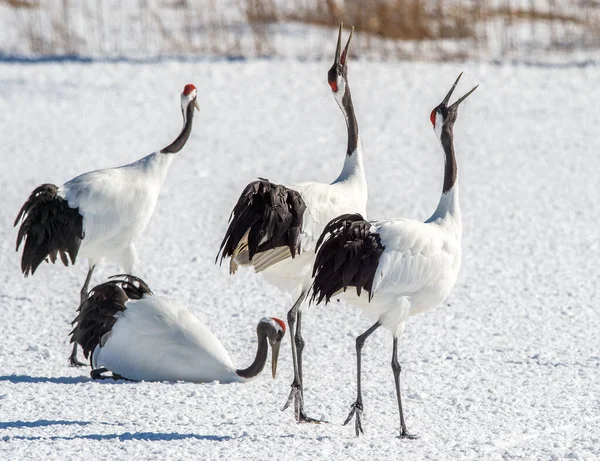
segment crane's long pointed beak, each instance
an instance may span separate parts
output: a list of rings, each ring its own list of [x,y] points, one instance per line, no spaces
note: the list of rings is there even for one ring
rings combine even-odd
[[[340,63],[343,67],[346,64],[348,55],[348,51],[351,40],[353,35],[354,27],[352,27],[351,30],[347,43],[342,54],[340,58]]]
[[[277,364],[279,352],[280,350],[280,342],[275,342],[277,343],[272,344],[271,349],[272,347],[272,378],[275,379],[276,375]]]
[[[337,46],[334,60],[334,64],[336,64],[340,62],[341,48],[341,40],[343,23],[340,23],[338,37]]]
[[[200,109],[197,99],[194,99],[194,106],[198,112],[199,110],[200,112]]]
[[[450,108],[454,108],[458,106],[461,103],[472,93],[477,89],[479,85],[477,85],[467,93],[460,98],[454,103],[450,106]]]
[[[463,73],[461,72],[457,78],[453,85],[447,94],[442,102],[443,105],[447,105],[451,96],[457,85]]]

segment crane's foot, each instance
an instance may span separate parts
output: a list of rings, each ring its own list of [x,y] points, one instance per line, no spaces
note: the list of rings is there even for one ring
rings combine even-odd
[[[406,429],[403,429],[398,437],[399,438],[401,439],[414,440],[419,438],[417,434],[411,434],[407,432],[406,433]]]
[[[107,379],[120,380],[128,380],[121,375],[111,372],[111,375],[105,375],[103,374],[109,372],[109,370],[104,367],[100,367],[102,368],[93,369],[90,374],[90,377],[94,380],[103,380]]]
[[[319,424],[322,422],[327,422],[321,420],[312,418],[307,416],[304,411],[303,404],[303,395],[299,385],[294,381],[291,386],[292,388],[289,395],[287,400],[282,410],[283,411],[287,409],[293,401],[294,403],[294,408],[295,418],[298,423],[314,423]]]
[[[104,367],[103,367],[95,369],[91,370],[90,375],[91,379],[96,380],[100,380],[112,378],[112,376],[107,376],[102,374],[108,372],[108,370]]]
[[[71,367],[75,367],[84,366],[88,365],[88,364],[81,362],[77,359],[77,357],[76,353],[70,355],[68,360]]]
[[[356,400],[351,406],[351,410],[348,416],[342,425],[347,425],[354,417],[355,423],[355,427],[356,437],[360,436],[360,434],[364,434],[362,427],[362,414],[363,410],[362,403]]]

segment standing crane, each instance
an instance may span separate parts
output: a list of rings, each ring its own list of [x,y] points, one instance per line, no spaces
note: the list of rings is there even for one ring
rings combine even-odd
[[[59,187],[53,184],[43,184],[34,190],[17,215],[14,225],[21,223],[17,237],[16,250],[23,244],[21,269],[25,277],[32,275],[44,260],[55,263],[59,257],[64,265],[74,264],[78,256],[88,258],[88,272],[81,291],[80,304],[86,299],[88,287],[95,267],[106,259],[121,265],[126,272],[131,273],[138,257],[133,243],[143,232],[153,213],[162,185],[175,154],[184,147],[191,133],[194,109],[200,110],[197,101],[197,90],[193,84],[187,84],[181,95],[181,107],[183,118],[183,129],[174,141],[166,147],[134,162],[120,167],[92,171],[78,176]],[[77,342],[68,360],[72,366],[84,365],[77,360]]]
[[[334,183],[300,182],[288,187],[272,183],[264,178],[247,184],[231,214],[229,225],[219,250],[220,258],[230,258],[230,273],[235,273],[239,266],[253,266],[255,271],[263,274],[267,281],[292,295],[293,305],[287,316],[291,339],[294,370],[292,388],[284,409],[294,402],[295,415],[297,422],[318,422],[305,414],[303,402],[302,357],[304,342],[301,333],[302,304],[312,281],[311,273],[315,257],[315,244],[326,224],[340,214],[353,212],[366,213],[367,187],[357,122],[348,82],[348,52],[353,28],[343,51],[341,47],[342,25],[340,25],[334,62],[328,73],[328,82],[335,99],[344,115],[347,127],[347,146],[342,170]]]
[[[357,367],[357,397],[344,424],[348,424],[354,416],[356,436],[363,432],[361,421],[363,406],[361,387],[361,351],[366,339],[381,326],[391,330],[393,337],[392,366],[400,420],[400,438],[413,438],[407,431],[403,413],[400,389],[400,365],[397,358],[398,338],[404,331],[406,318],[437,306],[448,296],[456,281],[461,263],[461,247],[462,225],[460,210],[456,160],[453,139],[453,127],[457,117],[459,106],[477,87],[471,90],[450,106],[448,102],[460,78],[461,74],[443,100],[430,114],[430,121],[443,150],[445,167],[442,193],[437,208],[431,217],[425,222],[402,218],[367,221],[359,214],[347,214],[337,217],[328,224],[317,242],[318,251],[314,267],[314,281],[311,299],[317,303],[328,302],[334,296],[362,309],[375,323],[356,339]],[[346,291],[349,286],[356,289]]]

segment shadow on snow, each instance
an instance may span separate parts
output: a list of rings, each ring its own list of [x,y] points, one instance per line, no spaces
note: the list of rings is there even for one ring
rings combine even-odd
[[[39,420],[35,421],[18,421],[0,422],[0,429],[17,428],[23,428],[44,427],[58,425],[78,425],[83,426],[91,424],[91,422],[83,421],[52,420]]]
[[[88,377],[83,376],[71,377],[51,377],[20,375],[16,375],[12,374],[14,375],[0,376],[0,382],[5,381],[17,384],[20,383],[43,383],[66,384],[75,384],[87,382],[92,380]]]
[[[5,436],[0,438],[0,440],[6,441],[15,440],[26,440],[30,441],[43,440],[78,440],[82,439],[87,440],[94,440],[98,441],[107,440],[129,441],[133,440],[140,441],[168,441],[190,439],[214,441],[218,442],[231,440],[234,437],[228,436],[169,433],[139,432],[134,433],[126,432],[122,434],[95,434],[64,436],[52,436],[48,437],[34,436]],[[83,422],[72,422],[64,421],[65,424],[78,424]],[[57,424],[62,423],[58,420]],[[82,424],[90,424],[84,422]]]

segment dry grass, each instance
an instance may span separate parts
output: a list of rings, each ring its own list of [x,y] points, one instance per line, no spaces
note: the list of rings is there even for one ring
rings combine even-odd
[[[382,57],[445,59],[460,59],[482,55],[499,44],[502,55],[521,52],[524,47],[534,50],[569,49],[600,46],[600,0],[529,0],[529,9],[526,2],[513,0],[384,0],[229,0],[225,9],[222,0],[131,0],[118,9],[114,0],[0,0],[0,4],[12,6],[24,40],[30,52],[38,54],[97,54],[105,56],[175,54],[204,54],[236,56],[272,55],[282,53],[280,29],[271,26],[282,21],[336,28],[341,21],[356,28],[357,36],[353,50],[356,55],[365,52]],[[524,41],[522,32],[524,28],[530,32]]]
[[[474,31],[468,26],[473,15],[474,8],[442,8],[443,2],[439,2],[435,9],[426,9],[424,0],[371,0],[366,8],[363,0],[347,0],[342,3],[332,0],[309,2],[298,0],[286,3],[286,9],[271,0],[246,0],[246,17],[249,22],[266,23],[280,21],[292,21],[315,25],[335,27],[341,22],[352,25],[363,33],[395,40],[429,40],[439,38],[465,38],[474,36]]]
[[[488,24],[494,22],[502,54],[507,55],[518,51],[523,42],[515,38],[518,33],[517,28],[528,27],[530,35],[526,45],[532,48],[559,49],[572,49],[578,47],[600,46],[600,0],[548,0],[544,2],[529,0],[530,7],[516,6],[514,0],[495,1],[483,0],[371,0],[367,2],[360,0],[289,0],[285,3],[271,0],[245,0],[246,21],[260,23],[264,29],[264,24],[287,21],[331,27],[335,27],[341,22],[353,25],[362,35],[397,42],[396,57],[418,57],[422,47],[417,46],[412,54],[400,42],[435,43],[427,49],[439,58],[456,59],[472,56],[486,47],[490,38]],[[367,51],[372,46],[381,47],[381,42],[367,39],[362,45]],[[462,43],[463,49],[458,51],[452,42]]]

